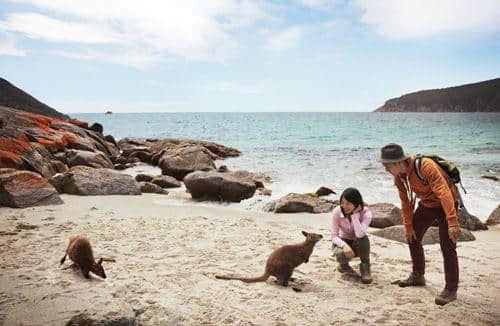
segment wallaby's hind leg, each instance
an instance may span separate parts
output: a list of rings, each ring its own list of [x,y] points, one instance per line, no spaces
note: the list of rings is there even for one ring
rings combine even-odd
[[[65,261],[67,254],[65,253],[63,257],[62,257],[60,261],[60,265],[62,265]]]
[[[82,269],[82,272],[85,278],[90,279],[89,270],[87,269]]]
[[[279,279],[280,284],[285,287],[287,287],[291,276],[293,272],[293,270],[284,275],[281,276],[283,277]]]

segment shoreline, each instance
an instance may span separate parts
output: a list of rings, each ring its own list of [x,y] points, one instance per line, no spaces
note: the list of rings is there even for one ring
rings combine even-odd
[[[458,301],[441,308],[434,304],[434,297],[444,284],[441,253],[438,245],[425,246],[428,286],[418,289],[401,289],[390,282],[407,276],[411,268],[410,256],[406,245],[371,235],[374,284],[364,285],[351,279],[345,279],[335,271],[336,263],[330,256],[330,214],[277,214],[244,210],[229,206],[214,207],[187,203],[176,204],[176,194],[166,195],[144,194],[140,196],[108,196],[88,197],[61,195],[66,204],[55,206],[44,206],[21,209],[0,208],[0,231],[13,231],[24,223],[17,235],[0,235],[2,266],[0,270],[0,319],[6,325],[22,323],[26,325],[42,324],[61,325],[82,312],[101,315],[111,311],[134,315],[138,323],[146,325],[165,324],[313,324],[328,323],[336,325],[358,323],[400,325],[438,325],[462,324],[493,325],[500,319],[500,283],[495,275],[500,267],[499,245],[500,227],[494,226],[490,230],[473,232],[477,241],[458,243],[461,278]],[[238,281],[217,281],[213,275],[229,273],[253,276],[260,275],[271,250],[282,245],[303,241],[302,230],[324,234],[324,239],[316,246],[309,263],[299,266],[293,275],[299,279],[293,285],[302,288],[301,294],[275,285],[272,277],[265,283],[246,284]],[[104,281],[95,276],[86,281],[78,271],[62,270],[58,261],[63,254],[69,237],[78,234],[89,236],[96,256],[115,258],[117,262],[104,264],[108,278]],[[359,260],[355,260],[352,267],[357,267]]]

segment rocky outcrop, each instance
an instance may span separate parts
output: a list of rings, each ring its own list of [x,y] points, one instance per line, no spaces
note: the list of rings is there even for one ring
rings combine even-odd
[[[93,152],[78,150],[67,150],[66,153],[66,157],[67,165],[70,167],[81,165],[87,166],[95,168],[113,168],[113,164],[107,155],[101,152],[97,151],[98,152]]]
[[[268,203],[264,209],[267,211],[277,213],[293,213],[297,212],[320,213],[326,213],[332,211],[335,206],[337,206],[335,202],[319,198],[314,194],[304,194],[290,193],[285,196],[275,201]]]
[[[486,222],[487,225],[493,225],[500,224],[500,205],[498,205],[497,208],[495,208],[488,218]]]
[[[178,180],[182,180],[188,174],[195,171],[209,171],[215,169],[215,165],[209,151],[202,146],[186,144],[187,145],[182,145],[169,150],[163,150],[159,160],[158,165],[162,170],[162,174],[172,176]]]
[[[63,202],[58,193],[46,180],[38,174],[30,171],[8,171],[5,173],[0,173],[0,206],[16,207],[21,208],[35,206],[51,205],[62,204]]]
[[[239,171],[223,173],[213,171],[209,172],[197,171],[187,175],[184,179],[184,183],[188,191],[190,192],[193,199],[206,200],[218,200],[236,202],[249,198],[253,196],[257,188],[251,174],[245,171]]]
[[[77,195],[140,195],[141,193],[139,186],[135,181],[132,176],[109,169],[95,169],[84,166],[77,166],[69,169],[66,173],[55,175],[49,182],[56,188],[59,193],[65,193]]]
[[[4,128],[0,129],[0,168],[5,167],[14,168],[20,170],[28,170],[36,172],[47,178],[49,178],[62,169],[56,161],[66,163],[65,156],[65,151],[71,149],[83,150],[91,152],[101,152],[109,156],[117,155],[119,151],[117,147],[107,141],[98,133],[79,126],[87,124],[80,122],[70,122],[4,107],[0,107],[0,116],[5,122]]]
[[[39,101],[35,98],[13,85],[5,79],[0,78],[0,106],[3,106],[32,113],[51,117],[61,119],[68,119],[69,117],[59,112],[43,103]]]
[[[402,225],[397,225],[382,229],[371,232],[371,234],[385,238],[403,243],[407,243],[405,233],[405,227]],[[439,243],[439,228],[433,226],[428,229],[423,238],[422,243],[423,245],[434,244]],[[475,240],[475,238],[471,231],[462,228],[462,236],[457,241],[471,241]]]
[[[376,203],[378,204],[368,205],[368,207],[372,213],[372,219],[370,225],[370,227],[380,228],[384,228],[396,225],[400,225],[403,224],[402,219],[402,213],[401,209],[392,204],[388,203]]]
[[[386,101],[384,105],[375,110],[375,112],[500,112],[500,78],[496,79],[470,84],[447,88],[421,91],[404,95],[398,98],[394,98]]]

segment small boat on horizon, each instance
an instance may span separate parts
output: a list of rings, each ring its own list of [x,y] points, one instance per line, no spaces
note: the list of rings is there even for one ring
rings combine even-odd
[[[106,111],[105,115],[106,113],[106,115],[110,115],[114,113],[111,111]]]

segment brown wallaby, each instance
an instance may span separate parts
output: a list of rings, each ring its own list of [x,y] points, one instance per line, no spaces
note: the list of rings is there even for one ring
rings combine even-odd
[[[92,272],[97,275],[105,279],[106,275],[102,266],[102,262],[105,261],[115,262],[115,259],[104,258],[100,258],[96,264],[93,254],[92,249],[90,242],[86,237],[82,236],[70,237],[68,246],[63,257],[61,258],[60,262],[61,266],[65,261],[67,254],[74,263],[69,268],[76,266],[81,270],[85,278],[90,278],[89,272]]]
[[[286,287],[292,275],[294,269],[303,263],[307,263],[316,243],[322,239],[323,235],[312,233],[308,233],[302,230],[302,234],[307,238],[304,242],[298,244],[282,246],[272,252],[267,261],[264,274],[260,277],[250,278],[231,276],[222,276],[216,275],[216,279],[233,280],[240,280],[247,283],[266,281],[270,276],[276,277],[279,284]]]

